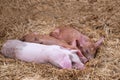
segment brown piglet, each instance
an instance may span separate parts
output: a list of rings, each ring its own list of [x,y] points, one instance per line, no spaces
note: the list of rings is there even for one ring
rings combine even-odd
[[[61,26],[54,29],[50,34],[50,36],[55,37],[57,39],[66,41],[68,44],[73,46],[74,47],[78,47],[86,58],[90,59],[89,60],[95,57],[96,56],[96,52],[99,47],[103,41],[105,39],[103,38],[99,39],[95,44],[90,38],[85,35],[84,35],[77,30],[72,27],[70,26],[72,25],[64,25],[66,26]]]
[[[77,49],[77,47],[72,47],[74,46],[69,45],[64,41],[63,40],[59,40],[51,36],[47,35],[41,35],[37,33],[31,33],[24,35],[20,40],[28,42],[36,43],[48,45],[57,45],[70,49]]]

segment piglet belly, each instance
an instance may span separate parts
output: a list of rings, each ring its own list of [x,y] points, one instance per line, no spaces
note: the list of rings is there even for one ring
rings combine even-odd
[[[31,45],[33,46],[29,45],[24,47],[23,48],[23,49],[18,51],[16,55],[16,58],[21,60],[24,61],[29,62],[42,63],[47,63],[47,58],[45,57],[47,57],[44,53],[41,47],[40,47],[36,45],[37,46]]]

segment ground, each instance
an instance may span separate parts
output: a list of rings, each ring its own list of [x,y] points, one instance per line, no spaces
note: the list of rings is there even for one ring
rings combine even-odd
[[[92,60],[85,65],[87,69],[83,70],[74,70],[76,69],[71,70],[59,69],[49,64],[42,64],[28,63],[18,60],[7,58],[0,54],[0,80],[120,80],[120,0],[0,0],[0,48],[6,40],[11,39],[18,39],[22,37],[24,35],[30,32],[37,32],[41,34],[47,34],[51,31],[56,27],[62,25],[70,24],[75,25],[75,28],[85,35],[89,36],[92,40],[96,41],[103,36],[105,37],[104,43],[103,44],[98,51],[96,58]]]

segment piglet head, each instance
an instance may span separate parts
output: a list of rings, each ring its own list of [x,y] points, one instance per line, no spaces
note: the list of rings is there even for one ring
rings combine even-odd
[[[81,60],[77,54],[74,54],[79,51],[76,50],[71,50],[74,52],[76,52],[69,55],[72,62],[72,68],[79,69],[84,69],[84,67],[85,69],[84,64]]]
[[[89,60],[95,58],[97,50],[100,46],[102,43],[104,39],[105,38],[102,38],[100,39],[95,43],[90,40],[86,42],[83,41],[80,45],[80,48],[85,57],[87,57]]]
[[[71,50],[72,53],[77,54],[77,55],[80,59],[82,63],[84,63],[88,62],[88,59],[84,56],[80,50]]]

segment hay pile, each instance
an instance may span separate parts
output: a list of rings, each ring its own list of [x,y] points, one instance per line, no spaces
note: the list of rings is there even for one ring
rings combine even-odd
[[[76,70],[65,70],[59,69],[49,64],[40,64],[28,63],[17,60],[6,58],[0,54],[0,80],[120,80],[120,0],[0,0],[0,48],[6,39],[17,39],[23,37],[21,36],[30,32],[38,32],[42,34],[47,34],[58,25],[68,24],[72,24],[76,26],[75,28],[91,38],[96,41],[102,36],[105,36],[105,40],[103,45],[100,48],[98,52],[97,57],[86,64],[86,69],[82,71]]]

